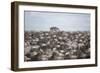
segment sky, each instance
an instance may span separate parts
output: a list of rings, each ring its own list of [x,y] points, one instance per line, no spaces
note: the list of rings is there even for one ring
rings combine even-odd
[[[48,12],[44,11],[46,12],[42,11],[24,11],[24,17],[25,31],[49,31],[50,29],[50,27],[57,27],[62,31],[89,31],[90,29],[90,14],[86,13],[75,13],[61,12]]]

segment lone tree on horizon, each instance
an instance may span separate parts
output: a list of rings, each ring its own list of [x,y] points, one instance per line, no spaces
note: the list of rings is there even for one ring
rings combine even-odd
[[[59,32],[61,30],[57,27],[51,27],[50,30],[52,32]]]

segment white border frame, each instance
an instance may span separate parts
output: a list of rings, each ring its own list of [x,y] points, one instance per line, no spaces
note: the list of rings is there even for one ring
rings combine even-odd
[[[69,8],[65,7],[67,8],[59,7],[55,7],[41,6],[31,6],[19,5],[19,12],[17,13],[19,13],[18,17],[19,15],[18,21],[19,21],[18,25],[19,23],[19,37],[18,35],[19,39],[19,49],[18,53],[19,51],[18,58],[19,68],[28,68],[43,67],[58,66],[62,66],[67,65],[71,66],[72,65],[78,65],[91,64],[95,64],[95,41],[94,43],[95,39],[95,30],[94,32],[95,28],[95,9],[87,9],[73,8]],[[90,33],[91,37],[91,49],[90,47],[91,51],[91,58],[89,59],[82,59],[68,60],[50,61],[40,61],[28,62],[24,62],[24,10],[27,10],[32,11],[30,10],[34,11],[32,10],[37,11],[50,11],[54,12],[52,11],[57,12],[66,12],[81,13],[90,13],[91,15],[90,25],[91,35]]]

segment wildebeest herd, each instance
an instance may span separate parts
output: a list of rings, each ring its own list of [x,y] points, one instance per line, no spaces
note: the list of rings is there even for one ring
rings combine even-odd
[[[68,32],[64,31],[60,31],[58,28],[54,27],[50,28],[50,31],[41,31],[37,32],[33,31],[25,31],[24,36],[24,49],[25,47],[24,54],[24,61],[41,61],[56,60],[65,60],[69,59],[67,60],[72,59],[83,59],[90,58],[90,32],[88,31],[77,31],[71,32],[73,31]]]

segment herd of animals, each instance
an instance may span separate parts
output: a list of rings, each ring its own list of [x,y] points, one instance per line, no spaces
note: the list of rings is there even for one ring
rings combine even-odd
[[[25,31],[24,36],[24,61],[41,61],[56,60],[65,60],[69,59],[67,60],[74,59],[85,59],[90,58],[90,32],[88,31],[61,31],[57,28],[56,27],[52,27],[51,29],[50,27],[50,31]]]

